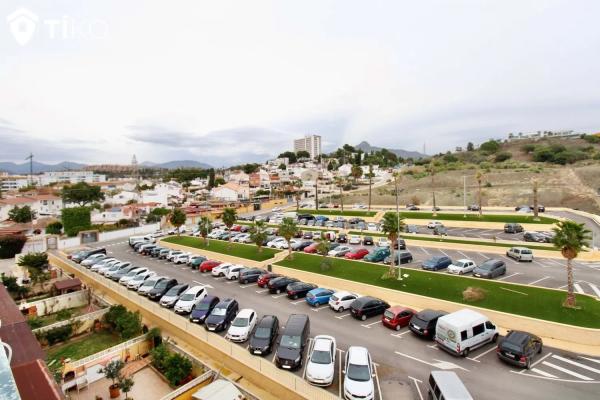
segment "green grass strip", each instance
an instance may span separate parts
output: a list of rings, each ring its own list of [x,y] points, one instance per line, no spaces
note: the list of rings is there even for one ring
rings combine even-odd
[[[104,330],[87,336],[81,339],[72,339],[64,344],[53,347],[47,350],[47,361],[57,360],[54,365],[60,365],[59,360],[69,358],[72,360],[78,360],[106,349],[114,346],[125,341],[117,335]]]
[[[296,213],[301,214],[309,214],[316,215],[333,216],[356,217],[373,217],[378,213],[375,211],[349,210],[342,211],[341,209],[328,209],[321,209],[317,210],[313,209],[301,209]]]
[[[465,218],[464,214],[456,213],[439,213],[434,217],[432,212],[406,211],[401,211],[400,215],[405,218],[410,219],[446,220],[457,221],[484,222],[511,223],[544,224],[553,224],[559,221],[555,218],[540,216],[538,221],[534,220],[533,215],[512,215],[490,214],[483,214],[480,218],[478,213],[467,213]]]
[[[455,276],[442,272],[429,272],[404,268],[402,273],[410,275],[402,281],[381,278],[387,270],[386,266],[371,263],[331,258],[332,266],[327,271],[321,268],[322,257],[295,252],[293,260],[286,259],[276,264],[286,267],[319,274],[430,297],[539,319],[590,328],[600,328],[600,302],[589,296],[577,295],[577,303],[580,309],[567,309],[561,306],[567,294],[565,292],[536,287],[510,284],[497,281]],[[483,288],[486,292],[485,299],[475,302],[467,302],[463,300],[462,293],[468,286]]]
[[[163,241],[176,244],[229,255],[236,257],[248,259],[256,261],[263,261],[271,258],[281,250],[279,250],[263,247],[261,252],[259,254],[257,247],[253,245],[234,243],[229,243],[225,241],[214,239],[209,239],[208,247],[203,239],[187,236],[173,236],[163,239]]]

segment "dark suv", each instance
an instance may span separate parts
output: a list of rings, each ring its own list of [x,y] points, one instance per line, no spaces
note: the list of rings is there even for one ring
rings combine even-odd
[[[173,278],[168,278],[170,279],[165,279],[160,282],[153,288],[148,292],[148,298],[152,300],[157,301],[170,290],[170,289],[178,284],[177,280]]]
[[[234,299],[228,298],[219,302],[214,308],[206,319],[204,325],[206,330],[217,332],[227,329],[237,314],[239,307],[238,302]]]
[[[302,357],[310,335],[310,327],[309,316],[302,314],[291,314],[287,321],[281,337],[279,341],[279,345],[276,353],[275,360],[276,365],[280,368],[287,369],[294,369],[299,368],[302,364]]]
[[[350,311],[353,317],[364,321],[369,317],[383,314],[390,305],[382,300],[372,297],[368,296],[364,296],[354,300],[350,306]]]
[[[204,321],[220,301],[219,297],[208,295],[194,306],[190,314],[189,318],[191,322],[200,324],[204,323]]]
[[[507,233],[520,233],[524,231],[523,226],[517,223],[508,223],[504,225],[504,232]]]
[[[278,335],[279,329],[279,322],[277,317],[273,315],[264,315],[259,321],[256,326],[256,328],[250,337],[248,349],[250,353],[257,355],[264,355],[269,353],[272,351],[273,345]]]
[[[302,298],[306,296],[309,291],[316,288],[317,286],[313,284],[302,282],[296,282],[289,284],[286,288],[287,293],[287,297],[294,299]]]
[[[533,334],[521,331],[509,331],[507,335],[499,344],[497,348],[497,356],[502,360],[511,364],[520,366],[529,369],[533,358],[538,356],[542,352],[543,344],[542,339]]]
[[[265,271],[265,270],[258,268],[246,268],[248,269],[240,270],[238,280],[240,284],[245,284],[249,282],[257,282],[259,277],[266,272]]]
[[[269,293],[274,293],[279,294],[286,290],[287,286],[292,283],[298,282],[298,279],[293,278],[283,276],[285,277],[280,277],[272,279],[268,282],[267,286],[269,290]]]
[[[431,339],[435,336],[436,327],[438,318],[447,314],[446,312],[442,311],[426,309],[416,314],[414,314],[410,321],[408,326],[411,331],[419,336],[422,336]]]

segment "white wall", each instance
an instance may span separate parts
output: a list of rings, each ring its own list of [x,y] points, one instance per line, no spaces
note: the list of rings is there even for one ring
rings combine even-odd
[[[37,316],[43,316],[47,314],[55,313],[64,309],[79,307],[88,304],[88,290],[79,290],[81,291],[74,292],[37,301],[34,302],[21,304],[18,309],[23,310],[35,306],[37,311]]]

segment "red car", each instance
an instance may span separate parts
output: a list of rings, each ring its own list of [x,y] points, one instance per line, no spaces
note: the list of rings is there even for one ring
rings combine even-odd
[[[360,260],[369,253],[369,250],[368,250],[364,248],[360,248],[350,252],[346,253],[345,256],[346,259]]]
[[[412,317],[416,312],[412,309],[400,306],[394,306],[387,309],[384,313],[382,317],[382,321],[383,325],[391,329],[398,331],[404,326],[408,326],[409,322]]]
[[[230,230],[231,231],[239,232],[241,229],[241,225],[233,225]]]
[[[213,268],[221,264],[222,262],[214,260],[206,260],[200,264],[200,269],[199,267],[200,272],[207,272],[212,271]]]
[[[317,252],[317,250],[319,243],[317,242],[314,243],[308,246],[302,250],[306,253],[310,253],[313,254]]]
[[[258,286],[262,288],[267,287],[268,284],[270,280],[279,277],[283,275],[272,273],[263,273],[265,274],[260,275],[257,281]]]

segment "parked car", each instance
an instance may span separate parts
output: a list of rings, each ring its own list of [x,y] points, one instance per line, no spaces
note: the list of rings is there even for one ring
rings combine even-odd
[[[278,237],[274,239],[267,243],[267,247],[272,248],[282,249],[286,249],[288,248],[288,244],[286,239],[282,237]]]
[[[413,261],[413,257],[411,253],[407,251],[396,251],[394,257],[395,257],[395,261],[394,265],[398,265],[398,259],[400,262],[400,264],[404,264],[409,263]],[[391,254],[385,258],[383,262],[388,265],[391,263]]]
[[[200,272],[207,272],[212,271],[213,268],[221,264],[221,262],[216,260],[206,260],[200,264],[200,269],[199,267]]]
[[[183,251],[175,250],[171,250],[166,257],[166,260],[172,262],[176,256],[183,254]]]
[[[406,225],[404,229],[405,234],[406,233],[410,233],[415,234],[419,232],[419,227],[416,225],[412,225],[412,224],[410,225]]]
[[[351,244],[356,245],[360,245],[362,240],[361,241],[361,237],[358,235],[350,235],[349,240],[348,238],[348,243]]]
[[[108,263],[114,261],[118,261],[113,257],[107,257],[89,266],[90,270],[94,272],[108,264]]]
[[[472,204],[467,207],[468,212],[469,211],[479,211],[480,209],[479,205],[475,204]]]
[[[147,296],[148,292],[152,289],[159,283],[164,280],[169,279],[169,278],[162,276],[155,276],[153,277],[148,279],[144,281],[144,283],[139,287],[137,291],[140,295]]]
[[[382,324],[387,327],[394,330],[399,331],[403,327],[408,325],[412,317],[416,312],[412,309],[400,306],[392,306],[386,310],[382,316]]]
[[[346,253],[344,257],[347,259],[359,260],[365,257],[369,252],[369,250],[365,248],[359,248],[352,251]]]
[[[152,300],[157,301],[161,299],[170,289],[178,284],[177,280],[173,278],[168,278],[161,281],[147,293],[147,297]]]
[[[297,250],[299,251],[303,251],[308,247],[314,244],[316,242],[310,241],[303,241],[299,246],[298,244]]]
[[[343,233],[341,233],[337,235],[337,242],[340,243],[347,243],[348,241],[348,235]]]
[[[206,260],[206,257],[199,255],[190,255],[188,259],[187,264],[188,266],[192,266],[193,262],[198,259],[205,260]]]
[[[256,312],[252,309],[241,309],[231,324],[225,336],[225,338],[233,342],[244,342],[248,339],[256,324],[258,318]]]
[[[153,248],[150,254],[151,257],[153,258],[157,258],[162,250],[165,250],[165,248],[159,246],[155,246],[157,247]]]
[[[436,329],[435,340],[439,348],[453,355],[468,356],[470,352],[488,343],[496,343],[498,336],[498,331],[495,325],[483,315],[475,311],[468,309],[463,309],[440,317],[437,322]]]
[[[390,305],[384,301],[370,296],[364,296],[354,300],[350,306],[350,311],[353,317],[364,321],[365,320],[370,317],[383,314],[386,309],[390,307]]]
[[[257,285],[262,288],[267,287],[268,284],[271,279],[277,278],[282,276],[282,275],[270,272],[264,272],[264,273],[260,275],[257,281]]]
[[[157,258],[160,259],[166,259],[170,251],[170,249],[162,249],[159,253]]]
[[[413,204],[408,204],[407,206],[406,204],[406,209],[412,211],[419,211],[420,209],[419,207]]]
[[[309,245],[310,246],[305,247],[303,251],[306,253],[313,254],[317,252],[317,247],[318,249],[319,242],[315,242]]]
[[[150,278],[154,277],[157,275],[156,273],[151,271],[147,271],[147,272],[137,275],[133,278],[127,282],[127,288],[133,290],[137,290],[142,286],[144,282]]]
[[[177,302],[182,294],[189,288],[189,284],[177,284],[167,291],[161,298],[159,304],[164,307],[169,308],[174,307]]]
[[[124,268],[121,268],[110,276],[110,279],[117,282],[131,271],[139,267],[137,267],[133,265],[130,265]]]
[[[437,310],[425,309],[413,315],[410,321],[408,326],[411,331],[419,336],[422,336],[431,339],[435,338],[436,327],[438,319],[442,316],[447,314],[446,312]]]
[[[406,243],[404,239],[398,238],[394,244],[394,249],[397,250],[406,250]]]
[[[349,309],[352,304],[355,300],[359,298],[359,295],[350,292],[344,291],[339,291],[332,294],[332,295],[329,301],[329,307],[335,311],[339,312],[343,312],[345,310]]]
[[[273,315],[265,315],[256,323],[256,328],[250,337],[248,349],[250,353],[257,355],[264,355],[268,354],[272,351],[274,343],[278,336],[279,328],[279,321],[277,317]]]
[[[203,256],[194,256],[189,262],[189,264],[192,270],[198,270],[203,262],[207,260],[207,258]]]
[[[105,271],[104,271],[103,275],[108,278],[110,278],[114,275],[118,273],[118,272],[127,268],[131,266],[131,262],[120,262],[120,263],[113,265],[113,267]]]
[[[206,286],[202,285],[197,285],[189,288],[183,293],[182,293],[177,301],[174,306],[174,311],[178,314],[186,314],[190,313],[195,305],[207,296],[207,290]]]
[[[218,297],[210,295],[206,295],[202,300],[198,302],[194,305],[190,314],[189,318],[191,322],[196,323],[203,324],[208,315],[211,313],[214,308],[220,301]]]
[[[486,278],[491,279],[506,274],[506,265],[504,261],[496,259],[489,259],[473,270],[473,276],[475,277]]]
[[[344,398],[354,400],[359,399],[374,400],[374,385],[373,381],[374,373],[373,365],[370,354],[365,347],[355,346],[351,346],[346,353],[344,368],[344,380],[343,384]]]
[[[538,212],[545,212],[545,206],[543,205],[538,205]],[[532,205],[528,207],[531,209],[533,210],[536,208]]]
[[[496,353],[499,359],[510,364],[530,369],[533,361],[541,354],[543,347],[543,342],[541,338],[533,334],[527,332],[514,330],[512,331],[508,331],[507,335],[500,342],[497,347]]]
[[[312,240],[313,238],[313,232],[311,231],[308,231],[304,232],[304,233],[302,238],[306,240]]]
[[[452,371],[431,371],[431,372],[427,381],[428,400],[458,399],[463,400],[475,400],[473,398],[456,373]]]
[[[390,251],[389,247],[377,247],[374,249],[368,254],[363,258],[363,260],[371,262],[380,262],[390,255]]]
[[[337,348],[336,341],[334,337],[327,335],[316,335],[312,342],[312,346],[307,358],[306,373],[306,379],[312,384],[320,386],[328,386],[332,384],[335,376],[335,367]]]
[[[306,302],[310,305],[314,306],[318,306],[324,304],[328,304],[330,299],[334,292],[333,290],[324,288],[316,288],[309,291],[306,295]]]
[[[328,255],[332,257],[344,257],[345,255],[353,250],[353,248],[349,246],[344,245],[340,245],[333,249],[329,250]]]
[[[239,306],[237,300],[231,298],[227,298],[220,301],[206,318],[204,324],[206,330],[217,332],[227,329],[237,314]]]
[[[286,290],[287,286],[292,283],[299,281],[294,278],[283,276],[281,277],[270,279],[267,285],[268,289],[269,289],[269,293],[274,293],[279,294]]]
[[[225,278],[228,280],[234,280],[238,279],[240,272],[248,268],[242,265],[231,265],[227,270],[225,274]]]
[[[76,253],[71,256],[71,260],[77,263],[81,263],[84,260],[93,255],[98,254],[106,254],[106,251],[107,252],[105,248],[99,248],[95,249],[83,250]]]
[[[523,240],[527,242],[536,242],[543,243],[547,240],[545,236],[537,232],[525,232],[523,236]]]
[[[437,225],[433,230],[433,235],[442,236],[446,236],[448,235],[448,231],[447,228],[442,225]]]
[[[188,260],[189,260],[190,254],[186,253],[181,253],[183,254],[179,254],[173,257],[172,260],[174,264],[187,264]]]
[[[534,258],[532,250],[529,249],[524,247],[512,247],[507,251],[506,255],[518,261],[527,261],[532,262]]]
[[[377,223],[371,222],[369,223],[367,223],[367,230],[369,231],[373,231],[375,232],[379,230],[379,227]]]
[[[102,253],[98,253],[93,255],[92,255],[83,260],[80,264],[88,268],[104,259],[109,257],[106,254]]]
[[[299,282],[293,282],[289,284],[286,288],[287,296],[292,299],[296,299],[305,297],[309,291],[315,289],[317,286],[313,284],[297,281]]]
[[[149,271],[149,269],[145,267],[135,267],[132,269],[126,274],[119,279],[119,283],[125,286],[127,286],[128,282],[132,279],[136,277],[137,275],[142,274],[148,271]]]
[[[428,230],[429,229],[433,229],[437,226],[443,226],[442,222],[438,221],[429,221],[427,225]]]
[[[246,284],[250,282],[257,282],[257,281],[262,274],[265,273],[265,270],[258,268],[248,268],[243,270],[239,272],[238,280],[240,284]]]
[[[435,271],[444,269],[451,265],[453,261],[449,257],[445,256],[434,256],[427,260],[422,263],[422,269],[427,270]]]
[[[382,248],[385,247],[390,247],[391,243],[390,242],[387,238],[381,237],[377,242],[377,246]]]
[[[455,274],[462,275],[473,272],[476,267],[477,266],[473,260],[465,259],[458,259],[448,266],[447,272],[451,274]]]
[[[523,226],[517,223],[508,223],[504,225],[504,232],[513,234],[514,233],[520,233],[524,231]]]
[[[363,245],[373,245],[374,243],[373,237],[371,236],[364,236],[363,239]]]
[[[310,334],[310,325],[309,316],[302,314],[291,314],[288,319],[283,330],[282,335],[279,341],[279,345],[274,359],[277,366],[284,369],[294,369],[298,368],[302,365],[302,361],[304,350],[308,342]]]
[[[224,277],[230,267],[234,265],[235,264],[229,263],[222,263],[212,268],[211,272],[210,270],[212,276],[217,277]]]

